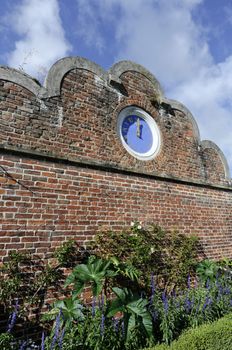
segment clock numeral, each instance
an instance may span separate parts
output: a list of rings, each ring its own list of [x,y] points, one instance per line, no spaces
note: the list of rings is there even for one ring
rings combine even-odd
[[[127,121],[124,121],[122,125],[122,126],[127,128],[128,130],[128,128],[130,125],[131,124]]]
[[[130,116],[128,119],[128,120],[130,124],[130,125],[134,123],[135,122],[136,122],[137,117],[135,116]]]

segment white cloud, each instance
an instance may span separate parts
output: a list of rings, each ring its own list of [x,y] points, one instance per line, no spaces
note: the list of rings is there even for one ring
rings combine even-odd
[[[210,139],[217,143],[224,152],[232,169],[232,85],[232,55],[223,62],[219,64],[215,64],[208,67],[204,67],[200,74],[179,85],[170,91],[169,95],[184,102],[188,107],[196,118],[198,122],[202,138],[206,139]]]
[[[210,30],[195,22],[192,11],[198,11],[198,6],[204,4],[204,0],[92,0],[85,0],[89,7],[93,9],[97,19],[94,29],[95,37],[100,36],[103,42],[104,38],[100,26],[102,21],[111,21],[115,34],[115,43],[118,47],[117,61],[121,59],[129,59],[141,64],[151,71],[161,81],[169,98],[175,98],[186,105],[197,119],[202,137],[213,141],[218,144],[225,154],[232,169],[232,55],[219,64],[215,63],[208,44]],[[83,19],[91,26],[87,13],[83,13]]]
[[[94,6],[93,2],[91,3],[87,0],[78,0],[78,12],[77,21],[78,25],[76,29],[76,34],[80,36],[85,42],[88,46],[95,46],[101,53],[105,45],[104,37],[103,37],[100,32],[101,21],[100,20],[100,16],[98,16]]]
[[[208,44],[210,31],[195,21],[194,12],[198,11],[199,6],[204,4],[205,0],[75,0],[78,6],[77,29],[78,36],[90,47],[94,47],[100,52],[107,55],[109,45],[117,48],[116,62],[121,59],[132,60],[143,65],[148,69],[158,78],[165,89],[168,97],[175,98],[185,104],[197,119],[202,137],[216,142],[226,155],[232,169],[232,120],[231,116],[232,108],[232,54],[219,64],[215,62]],[[15,44],[15,49],[8,55],[8,64],[17,68],[21,66],[30,74],[38,77],[41,67],[48,68],[58,59],[67,55],[71,47],[66,39],[59,13],[58,0],[20,0],[20,5],[13,8],[9,21],[12,25],[12,28],[19,37]],[[231,9],[226,7],[227,23],[231,17]],[[110,27],[110,34],[105,31]]]
[[[104,42],[104,38],[101,29],[101,24],[107,21],[114,27],[116,43],[119,50],[116,60],[123,59],[131,59],[142,64],[153,72],[167,85],[174,84],[187,79],[197,72],[200,66],[211,63],[211,58],[207,44],[203,37],[201,30],[195,25],[191,17],[191,10],[203,0],[102,0],[78,0],[79,12],[79,17],[85,24],[82,31],[84,39],[89,37],[92,39],[91,44],[97,46],[98,42],[97,38]],[[105,42],[106,50],[107,46]]]
[[[195,24],[191,16],[191,10],[202,1],[198,0],[175,0],[171,1],[165,0],[160,1],[138,0],[134,2],[120,0],[123,11],[122,19],[116,29],[116,36],[121,48],[117,59],[131,59],[144,65],[149,69],[156,74],[159,79],[167,86],[175,85],[190,78],[198,72],[200,68],[211,63],[212,59],[210,55],[208,46],[204,38],[200,29]]]
[[[67,42],[59,14],[58,0],[23,0],[19,5],[14,7],[12,13],[8,16],[13,29],[20,39],[15,42],[15,48],[8,56],[8,64],[13,67],[23,69],[28,73],[39,78],[57,59],[67,55],[67,54],[71,48],[70,44]]]

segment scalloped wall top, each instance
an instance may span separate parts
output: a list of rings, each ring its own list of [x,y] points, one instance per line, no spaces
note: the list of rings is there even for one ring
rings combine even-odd
[[[224,170],[224,180],[230,180],[229,166],[224,155],[217,145],[210,141],[200,141],[200,135],[198,126],[192,114],[184,105],[179,102],[165,98],[165,97],[159,82],[147,69],[140,65],[130,61],[122,61],[115,64],[110,68],[108,72],[95,63],[81,57],[67,57],[59,60],[51,67],[47,75],[44,86],[41,86],[38,81],[37,81],[28,75],[18,70],[2,66],[0,66],[0,79],[6,81],[12,82],[27,89],[35,95],[37,99],[45,100],[54,97],[59,96],[61,92],[61,87],[65,76],[71,71],[76,69],[80,69],[91,72],[102,80],[106,84],[109,86],[111,81],[121,84],[123,83],[122,78],[129,72],[134,72],[148,80],[153,88],[155,94],[159,96],[160,101],[170,105],[173,109],[182,113],[191,125],[194,141],[204,154],[205,158],[205,163],[209,164],[211,155],[207,154],[208,150],[220,160]],[[136,103],[136,100],[131,99],[126,103]],[[145,105],[141,102],[141,107],[147,107]],[[168,173],[161,169],[160,173]],[[210,179],[210,171],[208,171],[208,176]],[[64,107],[58,107],[59,110]],[[169,175],[174,176],[171,172]]]
[[[80,68],[92,72],[107,82],[112,77],[120,82],[120,77],[124,72],[131,71],[135,71],[142,74],[151,81],[156,91],[159,91],[160,95],[163,96],[163,92],[157,79],[146,69],[142,66],[131,61],[121,61],[113,65],[107,73],[101,66],[85,58],[79,57],[66,57],[55,62],[49,70],[46,77],[44,86],[41,86],[37,80],[21,71],[11,68],[3,66],[0,66],[0,79],[11,81],[26,88],[40,98],[46,98],[59,95],[62,81],[64,76],[71,70]]]

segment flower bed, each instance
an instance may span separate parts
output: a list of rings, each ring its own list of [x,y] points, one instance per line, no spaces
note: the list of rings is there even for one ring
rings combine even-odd
[[[95,241],[102,241],[99,249],[95,249],[95,254],[85,255],[83,261],[74,267],[62,287],[64,295],[54,302],[50,309],[39,315],[39,323],[42,328],[40,340],[35,344],[28,344],[32,341],[25,336],[19,341],[13,337],[17,316],[24,317],[25,307],[23,298],[16,299],[15,305],[11,305],[12,310],[8,323],[6,332],[0,335],[1,350],[18,349],[22,350],[31,349],[36,346],[41,350],[105,350],[109,349],[120,350],[131,350],[142,349],[162,343],[157,349],[169,349],[168,344],[177,344],[176,338],[182,340],[182,334],[188,329],[198,329],[200,334],[201,325],[220,319],[225,315],[232,312],[232,285],[231,260],[225,260],[218,263],[208,260],[198,263],[196,254],[198,242],[193,238],[184,238],[177,233],[170,235],[156,226],[146,229],[135,223],[130,231],[118,234],[117,239],[123,241],[124,245],[113,245],[114,233],[101,235]],[[88,286],[91,296],[91,304],[86,304],[83,293]],[[64,246],[57,255],[67,264]],[[71,242],[65,247],[74,254]],[[175,280],[175,272],[179,265],[179,273]],[[157,263],[152,273],[152,261]],[[148,251],[147,243],[148,237],[151,244]],[[162,276],[160,272],[162,265],[165,272]],[[192,334],[190,330],[189,337],[193,337],[198,331]]]

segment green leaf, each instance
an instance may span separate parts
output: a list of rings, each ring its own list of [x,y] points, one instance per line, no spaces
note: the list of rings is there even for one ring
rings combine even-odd
[[[147,333],[148,337],[152,337],[153,335],[153,328],[151,314],[150,316],[149,312],[146,312],[142,317],[142,321],[145,329]]]
[[[123,289],[117,287],[113,287],[112,289],[113,291],[116,295],[121,301],[125,301],[126,299],[126,289],[127,288]]]
[[[58,309],[58,310],[64,308],[65,306],[65,304],[63,300],[59,300],[54,303],[54,307]]]
[[[116,272],[110,269],[111,261],[104,261],[101,259],[96,259],[91,258],[87,264],[81,264],[75,267],[73,271],[67,278],[65,282],[65,287],[71,283],[74,283],[74,291],[73,295],[78,295],[83,289],[85,285],[91,283],[93,295],[98,296],[101,292],[106,278],[110,278],[115,276]]]
[[[65,288],[69,285],[73,283],[75,279],[75,273],[74,272],[70,274],[66,279],[64,285]]]
[[[112,256],[110,260],[112,261],[113,265],[118,266],[120,263],[118,259],[114,256],[113,257]]]
[[[152,319],[147,309],[148,301],[139,297],[137,294],[133,294],[131,290],[127,289],[128,288],[121,289],[117,287],[114,287],[113,290],[117,298],[112,301],[109,307],[107,315],[109,317],[115,316],[114,315],[119,312],[122,312],[126,329],[127,338],[129,339],[131,337],[131,333],[134,327],[138,326],[143,328],[149,338],[151,338],[153,333]]]
[[[103,282],[101,281],[97,281],[93,283],[92,288],[93,296],[95,296],[95,297],[99,295],[101,293],[103,286]]]
[[[71,298],[65,298],[64,300],[60,300],[56,301],[53,305],[53,309],[46,313],[43,317],[44,320],[55,320],[60,311],[61,311],[62,314],[61,323],[65,323],[66,327],[68,326],[75,320],[81,321],[84,320],[84,315],[82,311],[84,307],[80,304],[79,300]]]
[[[111,317],[118,313],[118,312],[122,312],[125,311],[125,307],[122,303],[120,299],[116,299],[112,301],[109,308],[107,315],[107,317]]]
[[[129,320],[128,318],[127,326],[126,337],[127,341],[129,341],[133,333],[133,329],[135,328],[136,324],[136,319],[135,315],[130,315]]]

